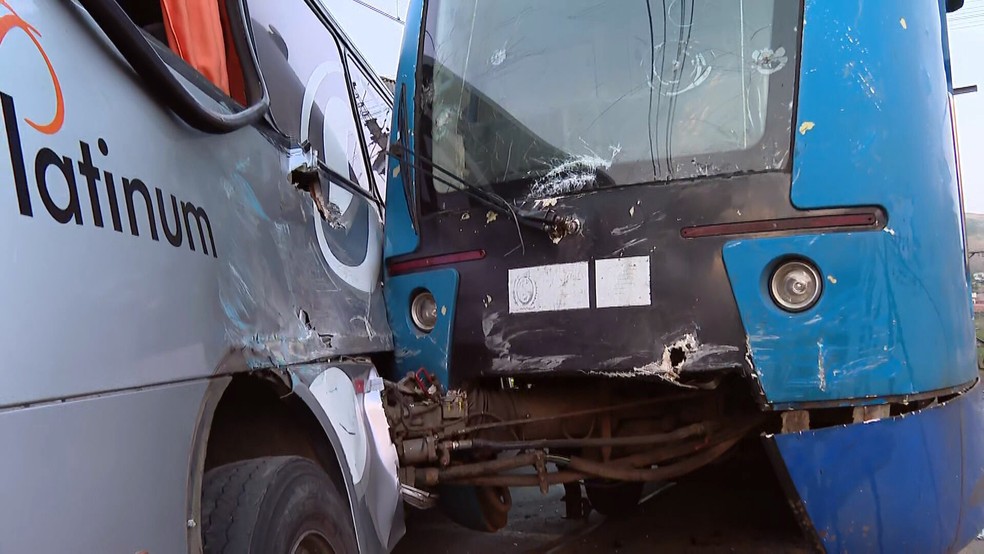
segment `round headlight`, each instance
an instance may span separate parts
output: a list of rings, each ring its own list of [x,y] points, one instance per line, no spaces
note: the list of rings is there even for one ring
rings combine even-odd
[[[411,317],[413,322],[418,329],[426,333],[431,331],[435,328],[437,320],[437,304],[435,298],[431,292],[425,290],[415,294],[411,302],[410,311]]]
[[[818,269],[808,262],[800,260],[783,262],[773,273],[770,284],[770,290],[772,298],[779,307],[789,312],[800,312],[808,309],[816,303],[821,293],[822,283]]]

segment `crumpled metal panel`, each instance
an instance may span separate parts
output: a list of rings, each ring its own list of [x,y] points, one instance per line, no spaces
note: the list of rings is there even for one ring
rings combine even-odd
[[[816,537],[828,552],[956,552],[976,537],[984,525],[984,385],[979,382],[976,387],[944,404],[903,416],[866,423],[774,436],[767,439],[779,454],[778,469],[787,473],[794,504],[805,510],[806,522],[816,533]]]
[[[194,378],[252,367],[284,366],[336,356],[389,350],[392,344],[380,286],[379,213],[352,200],[351,232],[328,234],[309,194],[289,183],[285,152],[255,127],[224,135],[205,135],[189,128],[153,99],[87,16],[71,3],[36,0],[16,3],[16,14],[34,29],[60,86],[61,100],[55,94],[49,69],[29,36],[19,28],[4,36],[0,73],[21,76],[0,83],[5,109],[0,137],[0,174],[8,180],[0,193],[0,256],[6,268],[0,293],[0,341],[7,369],[0,373],[0,406]],[[222,109],[203,81],[162,48],[161,55],[177,70],[189,90],[214,109]],[[45,121],[61,101],[64,118],[57,130],[43,134],[26,123],[24,119]],[[299,84],[269,78],[272,96],[281,97]],[[342,250],[370,253],[347,264],[333,263]],[[320,26],[313,11],[307,18]]]
[[[397,343],[395,354],[398,372],[405,373],[424,369],[434,376],[445,386],[450,386],[448,370],[458,293],[459,275],[455,269],[443,269],[388,278],[385,290],[387,304],[391,306],[389,323]],[[422,333],[414,325],[411,319],[409,307],[416,290],[428,290],[434,295],[438,308],[437,324],[430,333]]]
[[[925,392],[969,383],[976,375],[970,291],[965,262],[946,75],[941,50],[941,19],[939,3],[913,0],[874,4],[806,0],[791,198],[799,209],[854,206],[882,206],[889,215],[884,231],[732,241],[724,250],[725,262],[746,331],[755,371],[769,403],[846,399]],[[774,263],[786,256],[800,256],[816,261],[825,278],[823,298],[814,308],[795,316],[778,310],[763,286]]]

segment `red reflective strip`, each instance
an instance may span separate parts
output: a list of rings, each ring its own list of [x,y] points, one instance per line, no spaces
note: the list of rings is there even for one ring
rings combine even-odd
[[[734,223],[729,223],[687,227],[681,230],[681,237],[686,238],[697,238],[746,234],[825,228],[854,227],[868,227],[873,226],[878,222],[875,213],[864,213],[862,214],[853,214],[822,216],[814,216],[794,218]]]
[[[388,266],[390,275],[398,275],[421,269],[429,268],[463,262],[480,260],[485,258],[486,254],[485,250],[474,250],[463,252],[415,259],[392,263]]]

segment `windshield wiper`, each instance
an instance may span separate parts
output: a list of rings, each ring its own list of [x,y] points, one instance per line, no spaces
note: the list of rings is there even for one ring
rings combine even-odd
[[[414,179],[414,173],[408,169],[408,161],[398,156],[399,168],[402,175],[401,179],[408,209],[410,222],[414,232],[419,234],[418,210],[416,190]],[[397,121],[398,142],[392,145],[403,150],[409,150],[408,141],[409,130],[407,120],[406,84],[401,84]]]
[[[516,207],[500,196],[490,192],[483,188],[470,183],[428,158],[421,156],[399,143],[394,143],[388,153],[402,163],[413,161],[412,165],[414,169],[457,191],[463,192],[491,210],[511,218],[519,225],[547,233],[550,238],[556,241],[580,230],[580,221],[574,216],[561,216],[550,210],[530,210]],[[418,160],[432,167],[435,171],[422,167]]]
[[[566,236],[578,233],[581,227],[580,221],[573,215],[563,217],[550,210],[528,210],[517,208],[500,196],[466,181],[462,178],[428,158],[420,155],[410,148],[408,143],[409,129],[407,119],[406,84],[400,88],[399,111],[397,118],[398,141],[391,145],[387,153],[398,161],[400,170],[403,175],[402,182],[412,225],[416,233],[419,228],[419,216],[416,189],[416,171],[419,171],[433,179],[455,190],[465,193],[489,209],[514,220],[518,230],[521,226],[544,232],[556,243]],[[426,169],[418,162],[424,162],[433,169]],[[522,234],[520,240],[522,245]]]

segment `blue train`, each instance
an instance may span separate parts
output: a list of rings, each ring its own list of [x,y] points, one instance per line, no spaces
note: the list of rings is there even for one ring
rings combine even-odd
[[[666,0],[661,2],[413,0],[410,9],[395,94],[387,194],[384,283],[397,357],[387,396],[404,486],[424,497],[439,494],[459,522],[491,531],[505,524],[511,486],[583,485],[595,509],[615,515],[636,505],[644,482],[679,479],[749,449],[765,451],[808,540],[825,551],[958,551],[984,528],[984,404],[977,363],[953,117],[946,16],[963,2],[916,0],[870,3],[820,1]]]

